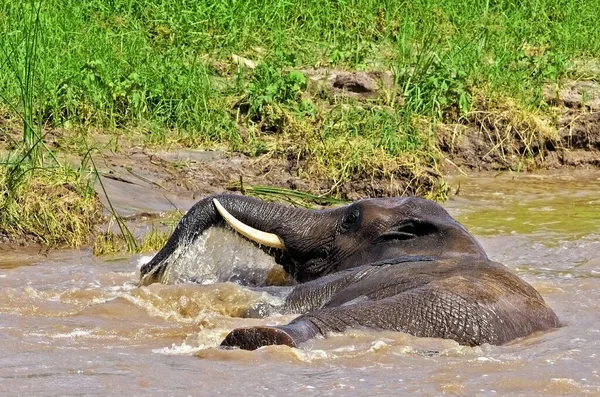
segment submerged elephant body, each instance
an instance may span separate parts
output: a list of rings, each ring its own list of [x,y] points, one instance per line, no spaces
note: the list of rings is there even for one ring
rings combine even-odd
[[[423,260],[373,266],[364,266],[297,286],[286,300],[282,311],[292,313],[305,313],[286,326],[274,327],[291,336],[292,342],[284,342],[294,346],[315,336],[359,327],[380,330],[391,330],[405,332],[416,336],[452,339],[463,345],[502,344],[516,338],[526,336],[536,331],[543,331],[558,325],[556,316],[534,289],[509,271],[503,265],[485,260],[473,260],[467,270],[460,259]],[[249,349],[266,343],[264,339],[281,337],[277,331],[270,332],[269,327],[257,327],[232,331],[223,344],[229,346],[238,346]]]
[[[335,209],[315,211],[292,208],[241,196],[222,195],[203,199],[188,211],[165,246],[142,270],[141,285],[161,280],[167,266],[177,260],[177,254],[190,245],[206,228],[224,223],[224,218],[244,235],[273,247],[269,251],[298,284],[287,297],[282,311],[301,314],[288,325],[273,327],[252,327],[233,330],[221,345],[253,349],[270,344],[283,344],[295,346],[315,336],[355,328],[401,331],[417,336],[453,339],[463,345],[502,344],[519,337],[560,326],[558,319],[536,290],[502,265],[489,260],[476,239],[435,202],[416,198],[368,199]],[[236,219],[256,230],[245,231],[232,224]]]

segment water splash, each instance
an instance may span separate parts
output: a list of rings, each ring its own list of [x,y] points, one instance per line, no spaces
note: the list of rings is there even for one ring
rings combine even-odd
[[[212,284],[220,282],[233,282],[245,285],[265,285],[274,272],[280,271],[281,267],[275,263],[274,259],[253,244],[230,229],[221,227],[214,227],[209,229],[193,242],[190,246],[180,247],[171,255],[173,259],[165,271],[162,282],[170,284],[175,284],[185,282],[193,282],[201,284]]]

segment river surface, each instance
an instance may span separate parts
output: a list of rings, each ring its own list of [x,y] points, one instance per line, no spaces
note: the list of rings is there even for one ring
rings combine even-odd
[[[253,352],[218,349],[218,344],[232,328],[256,324],[276,324],[288,322],[293,316],[274,316],[264,319],[238,318],[251,304],[273,298],[232,283],[161,285],[137,288],[138,268],[143,259],[137,256],[108,259],[93,257],[89,251],[55,251],[45,255],[30,255],[17,251],[0,253],[0,396],[168,396],[361,396],[434,395],[501,396],[600,395],[600,173],[579,171],[547,174],[481,174],[451,179],[452,188],[460,193],[443,205],[479,238],[491,258],[507,265],[539,291],[564,324],[562,328],[522,339],[503,346],[462,347],[452,341],[412,337],[401,333],[353,331],[307,342],[297,349],[280,346],[266,347]],[[233,236],[228,246],[239,244]],[[249,257],[243,251],[236,259]],[[249,248],[240,243],[241,251]]]

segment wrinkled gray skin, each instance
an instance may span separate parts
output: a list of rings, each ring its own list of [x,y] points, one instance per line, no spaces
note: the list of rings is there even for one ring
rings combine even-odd
[[[271,344],[295,346],[315,336],[355,328],[402,331],[417,336],[447,338],[464,345],[501,344],[520,337],[560,326],[558,319],[535,289],[500,264],[489,260],[476,239],[438,204],[419,198],[387,198],[362,200],[341,208],[312,211],[285,206],[236,195],[221,195],[204,198],[188,211],[167,243],[142,270],[141,285],[160,281],[175,249],[188,246],[207,228],[224,223],[212,202],[215,197],[237,219],[257,229],[278,235],[285,243],[286,251],[270,250],[275,257],[298,283],[286,298],[283,312],[302,314],[287,325],[274,327],[255,327],[235,329],[222,341],[222,346],[236,346],[249,350]]]

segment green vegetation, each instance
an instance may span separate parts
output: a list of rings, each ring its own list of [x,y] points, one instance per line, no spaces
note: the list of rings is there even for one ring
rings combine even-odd
[[[85,2],[45,0],[40,3],[25,2],[26,6],[36,8],[41,3],[41,26],[43,33],[38,44],[39,66],[43,79],[39,81],[44,119],[56,124],[85,123],[109,127],[136,126],[155,139],[181,139],[197,143],[212,140],[231,142],[239,138],[231,113],[233,100],[247,94],[254,95],[274,84],[290,70],[321,66],[360,70],[375,69],[394,70],[407,108],[430,116],[455,108],[468,109],[473,88],[488,88],[533,104],[539,99],[541,81],[559,78],[567,72],[569,61],[575,57],[596,56],[600,51],[599,28],[596,23],[598,3],[554,0],[538,1],[526,6],[506,1],[469,3],[439,1],[310,1],[300,4],[284,1],[226,1],[222,2],[122,0]],[[23,7],[21,2],[5,2],[0,11],[0,28],[5,41],[23,29]],[[6,96],[13,101],[19,98],[19,87],[4,67],[0,79]],[[232,53],[265,65],[255,72],[243,71],[231,58]],[[270,101],[288,103],[296,92],[291,90],[273,95]]]
[[[163,246],[170,236],[174,229],[174,226],[168,230],[159,230],[153,227],[150,230],[145,236],[138,241],[134,239],[135,244],[133,246],[128,236],[129,231],[125,232],[121,229],[119,234],[110,231],[98,233],[94,239],[93,248],[94,255],[103,255],[119,253],[123,252],[138,253],[157,251]]]
[[[63,166],[57,166],[44,169],[30,169],[32,176],[22,176],[20,185],[7,187],[7,182],[11,175],[4,172],[0,173],[0,184],[3,188],[0,192],[0,230],[12,236],[29,236],[42,243],[49,245],[65,245],[77,247],[86,244],[93,228],[102,218],[102,212],[93,189],[76,171]]]
[[[89,189],[95,172],[87,160],[75,169],[58,160],[65,154],[46,147],[44,134],[53,128],[64,130],[62,148],[85,159],[94,144],[88,130],[92,128],[119,141],[132,141],[150,146],[224,147],[254,156],[266,153],[298,161],[300,175],[331,181],[333,195],[345,180],[389,180],[401,174],[418,185],[426,167],[435,169],[439,158],[436,140],[437,125],[485,117],[498,122],[515,116],[525,127],[527,141],[549,129],[532,121],[537,113],[546,111],[542,99],[542,85],[569,77],[581,77],[575,61],[598,58],[600,51],[599,1],[541,0],[524,4],[512,1],[463,2],[435,0],[395,1],[349,0],[292,2],[288,1],[229,0],[220,2],[196,0],[88,0],[1,1],[0,8],[0,92],[1,98],[0,149],[5,149],[0,174],[0,231],[21,230],[41,236],[46,232],[14,225],[50,224],[51,220],[23,221],[31,215],[16,210],[28,190],[61,185],[82,199],[80,212],[97,201]],[[312,81],[307,71],[322,68],[356,71],[392,71],[393,85],[382,85],[374,97],[337,95]],[[443,186],[416,186],[410,191],[431,197],[444,197]],[[70,237],[65,241],[43,236],[45,242],[82,243],[81,237]],[[83,230],[95,222],[88,220],[72,229]]]
[[[82,166],[76,169],[69,164],[63,164],[46,145],[39,107],[38,75],[40,68],[39,42],[41,38],[40,7],[32,2],[21,6],[18,14],[20,25],[18,30],[4,33],[2,47],[3,75],[6,82],[11,82],[14,93],[7,89],[0,96],[10,110],[9,114],[18,119],[17,124],[21,126],[21,134],[9,132],[14,126],[9,122],[3,123],[3,140],[9,139],[11,151],[6,152],[0,164],[0,233],[12,236],[27,236],[49,245],[80,246],[87,242],[90,232],[102,216],[93,188]]]
[[[266,186],[244,186],[240,183],[239,190],[245,195],[256,197],[268,201],[286,201],[297,207],[314,208],[316,204],[320,206],[333,205],[341,205],[348,204],[344,201],[330,197],[324,197],[300,191]]]

